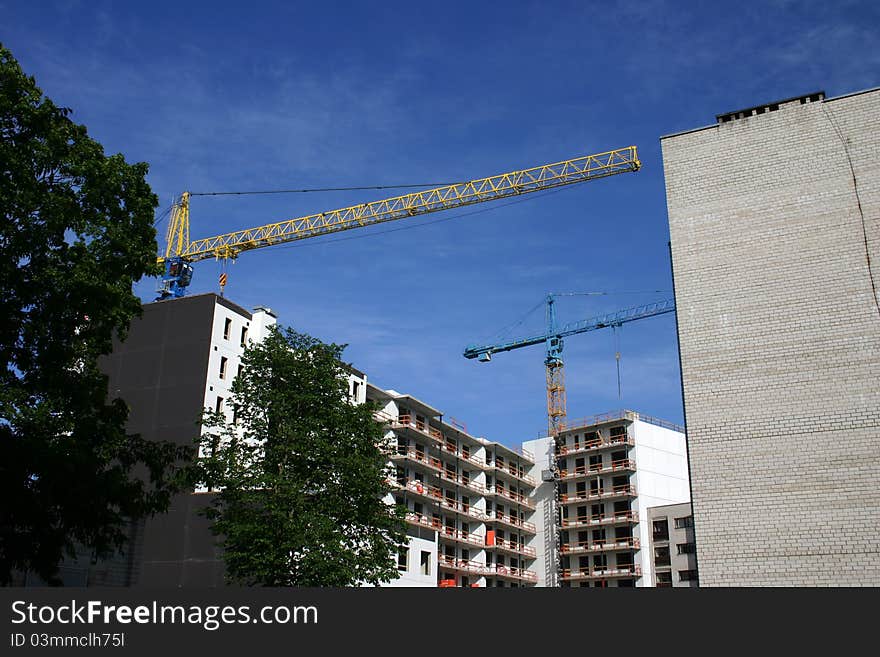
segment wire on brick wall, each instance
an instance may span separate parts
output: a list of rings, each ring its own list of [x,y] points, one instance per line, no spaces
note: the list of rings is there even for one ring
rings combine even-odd
[[[869,278],[876,310],[880,318],[880,302],[878,298],[877,288],[874,276],[868,238],[866,221],[861,201],[857,178],[849,148],[848,139],[845,137],[840,128],[823,103],[822,108],[823,112],[843,145],[845,156],[846,156],[852,179],[855,197],[860,217],[865,254]]]

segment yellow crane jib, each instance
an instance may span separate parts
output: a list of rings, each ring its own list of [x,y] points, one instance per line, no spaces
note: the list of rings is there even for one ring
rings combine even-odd
[[[179,264],[178,270],[191,277],[191,268],[186,264],[209,258],[233,258],[245,251],[361,227],[554,188],[622,173],[638,171],[641,166],[635,145],[623,148],[531,168],[416,192],[394,197],[191,241],[189,237],[189,193],[184,193],[174,207],[167,234],[165,256],[157,259],[166,266],[166,287],[160,291],[161,298],[183,295],[183,290],[172,289],[176,285],[168,271],[173,261]]]

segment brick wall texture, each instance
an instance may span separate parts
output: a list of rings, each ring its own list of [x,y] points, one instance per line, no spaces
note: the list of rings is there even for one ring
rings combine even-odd
[[[783,104],[776,110],[661,139],[671,240],[700,585],[707,586],[876,586],[880,584],[880,314],[876,303],[866,253],[870,254],[874,278],[880,287],[880,89],[817,102]],[[865,225],[864,232],[847,151],[854,169]]]

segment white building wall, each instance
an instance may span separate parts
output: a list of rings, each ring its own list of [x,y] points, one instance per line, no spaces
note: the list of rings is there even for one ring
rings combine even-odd
[[[555,487],[553,481],[545,482],[541,479],[543,472],[551,469],[554,456],[554,442],[551,437],[523,442],[523,449],[534,455],[535,464],[528,474],[538,483],[530,498],[535,502],[536,508],[530,520],[535,524],[537,534],[526,543],[536,551],[536,558],[531,569],[537,573],[537,587],[554,586],[558,572],[558,559],[552,548],[554,543],[553,536],[556,531],[554,508]]]
[[[653,555],[651,551],[651,527],[648,511],[649,507],[659,506],[690,501],[688,469],[685,434],[640,420],[635,420],[630,429],[635,441],[633,456],[636,463],[636,471],[633,482],[637,492],[636,504],[639,517],[638,529],[641,548],[639,553],[641,561],[642,577],[636,585],[647,587],[653,584]]]
[[[212,410],[217,409],[217,398],[222,398],[227,420],[232,420],[232,408],[227,402],[230,395],[230,387],[237,373],[246,344],[261,340],[266,334],[268,327],[276,323],[276,317],[269,309],[261,308],[256,309],[250,318],[235,311],[219,303],[215,303],[214,314],[211,329],[211,342],[205,387],[204,407]],[[221,366],[225,357],[225,374],[221,379]]]

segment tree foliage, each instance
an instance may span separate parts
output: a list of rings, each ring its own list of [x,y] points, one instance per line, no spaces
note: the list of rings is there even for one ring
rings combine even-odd
[[[345,586],[386,581],[396,578],[396,553],[406,542],[402,510],[382,501],[389,492],[387,461],[382,449],[384,430],[374,417],[374,404],[354,405],[349,398],[347,376],[340,359],[344,347],[324,343],[292,330],[273,327],[263,341],[246,349],[242,361],[244,367],[231,386],[235,423],[228,423],[222,413],[207,413],[200,457],[201,484],[218,491],[212,506],[206,510],[223,547],[228,580],[238,584],[274,586]]]
[[[141,312],[140,301],[132,292],[132,284],[147,274],[156,274],[153,216],[157,201],[146,182],[147,164],[127,164],[122,155],[105,156],[102,146],[88,136],[86,128],[69,120],[70,110],[55,106],[22,70],[10,52],[0,44],[0,338],[0,354],[6,366],[0,372],[0,583],[9,583],[14,571],[33,570],[48,582],[57,583],[58,563],[82,545],[98,557],[109,556],[124,545],[128,520],[166,509],[172,487],[169,465],[181,455],[172,445],[151,443],[125,433],[127,409],[123,401],[106,402],[107,382],[96,364],[100,355],[110,353],[114,335],[124,336],[130,320]]]

